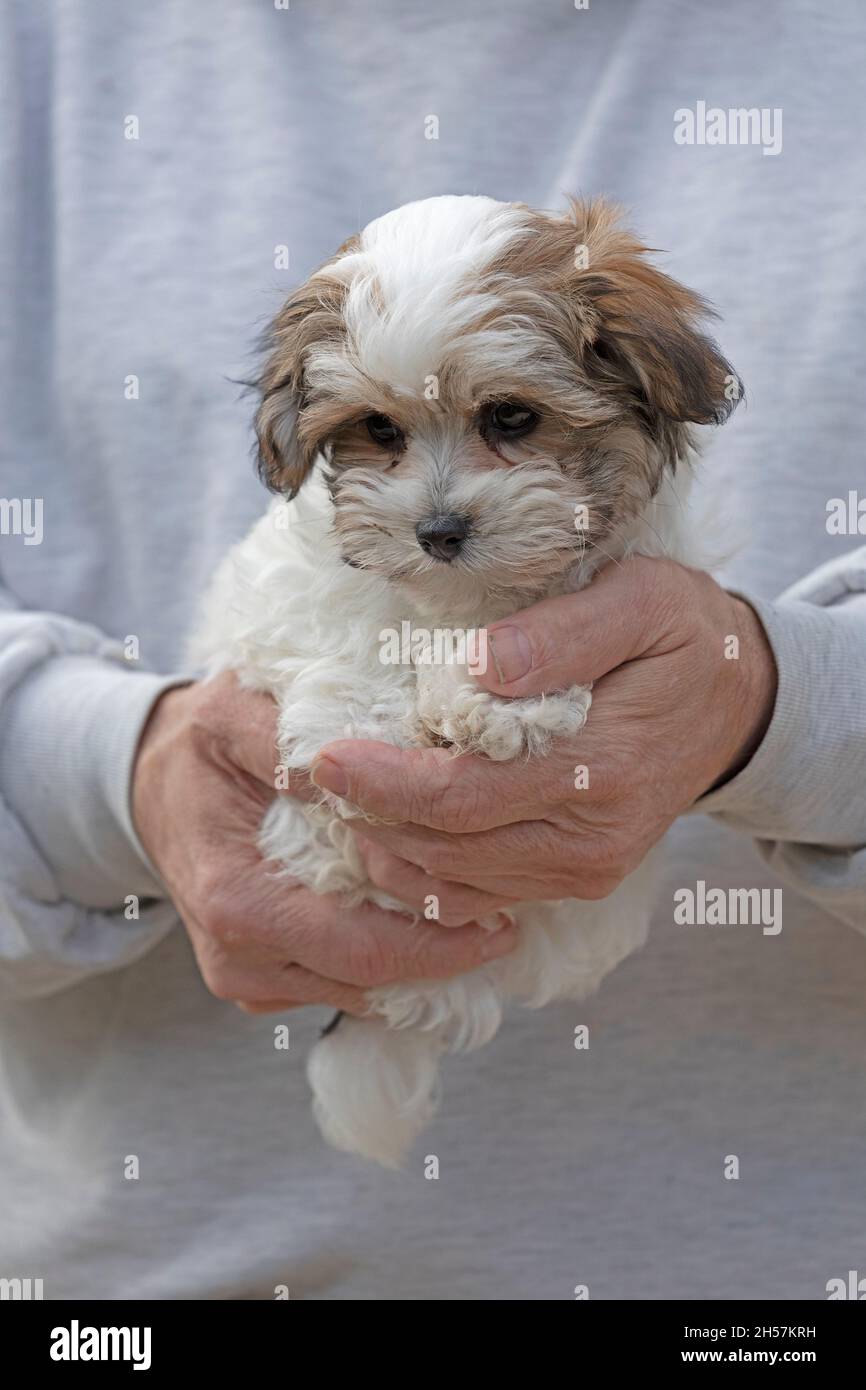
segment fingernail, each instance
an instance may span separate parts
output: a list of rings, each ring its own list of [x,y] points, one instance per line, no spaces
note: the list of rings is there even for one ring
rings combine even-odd
[[[327,790],[338,796],[343,797],[347,795],[349,788],[347,775],[340,765],[328,757],[320,757],[313,764],[310,773],[311,782],[321,789]]]
[[[532,662],[532,655],[530,643],[521,629],[513,626],[505,626],[488,632],[488,641],[494,664],[500,684],[505,684],[518,680],[530,670]]]

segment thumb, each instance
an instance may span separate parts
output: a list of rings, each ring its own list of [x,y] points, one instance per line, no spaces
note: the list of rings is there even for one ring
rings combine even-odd
[[[534,696],[565,689],[573,684],[590,684],[622,664],[645,653],[658,640],[658,620],[654,621],[654,596],[658,591],[659,571],[667,562],[635,557],[606,567],[588,587],[578,592],[545,599],[487,628],[487,659],[485,673],[473,672],[484,689],[511,697]]]

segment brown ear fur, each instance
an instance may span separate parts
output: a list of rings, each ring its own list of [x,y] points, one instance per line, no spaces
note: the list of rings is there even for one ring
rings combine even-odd
[[[355,249],[357,237],[348,240],[325,266],[290,295],[271,325],[265,339],[266,362],[258,384],[261,396],[255,419],[260,477],[271,490],[294,497],[309,474],[322,441],[314,420],[305,418],[303,410],[305,403],[304,369],[307,354],[314,345],[341,337],[343,329],[341,311],[346,285],[323,272],[341,256]]]
[[[535,235],[503,255],[489,269],[489,276],[528,277],[550,297],[551,327],[581,361],[604,394],[643,415],[657,436],[679,435],[676,425],[722,423],[734,409],[743,391],[738,378],[715,344],[697,326],[714,312],[701,297],[662,272],[646,258],[649,249],[621,226],[619,209],[604,200],[572,201],[569,215],[530,214]],[[304,384],[305,358],[315,344],[341,338],[343,330],[341,311],[346,288],[341,279],[326,272],[340,257],[357,249],[358,237],[351,237],[318,273],[292,294],[272,324],[266,343],[268,358],[260,381],[261,399],[256,418],[259,471],[268,488],[294,497],[309,473],[327,430],[327,409],[308,402]],[[585,247],[585,269],[575,254]]]
[[[596,379],[613,391],[631,390],[641,398],[647,411],[676,423],[721,424],[732,413],[743,391],[738,378],[713,341],[695,326],[703,319],[716,316],[705,300],[656,268],[645,256],[649,249],[621,227],[619,210],[603,200],[571,201],[571,223],[576,247],[585,246],[586,269],[574,268],[572,287],[592,313],[593,335],[586,356],[587,366]]]

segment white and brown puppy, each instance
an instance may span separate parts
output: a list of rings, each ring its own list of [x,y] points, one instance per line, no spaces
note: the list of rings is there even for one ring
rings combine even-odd
[[[566,214],[549,214],[479,196],[444,196],[409,204],[374,221],[292,294],[272,325],[257,417],[260,471],[279,499],[225,562],[211,590],[195,648],[210,673],[232,668],[245,685],[271,692],[279,707],[280,758],[289,768],[309,768],[323,744],[348,736],[407,745],[430,742],[499,759],[543,755],[552,738],[576,734],[587,717],[591,693],[579,686],[538,699],[501,700],[480,691],[464,664],[437,661],[422,633],[473,631],[540,598],[583,587],[603,564],[633,551],[695,562],[700,550],[684,505],[693,447],[689,425],[723,422],[741,394],[737,377],[697,325],[708,308],[699,297],[658,271],[605,202],[574,203]],[[584,995],[645,939],[652,899],[651,869],[645,861],[607,900],[523,904],[515,911],[521,938],[512,954],[450,983],[422,981],[369,991],[369,1019],[344,1018],[311,1052],[309,1072],[318,1124],[334,1145],[394,1165],[434,1110],[442,1051],[475,1047],[494,1036],[509,997],[534,1006]],[[339,891],[397,908],[368,881],[347,822],[354,809],[325,795],[318,807],[281,797],[265,818],[260,843],[265,856],[317,891]],[[388,661],[386,636],[421,629],[410,663]]]

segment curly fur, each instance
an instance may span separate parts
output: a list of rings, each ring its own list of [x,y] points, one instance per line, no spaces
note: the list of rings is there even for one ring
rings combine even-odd
[[[288,767],[307,769],[325,743],[349,736],[401,745],[437,743],[497,760],[543,756],[553,738],[577,735],[590,711],[591,692],[580,685],[536,699],[503,700],[481,691],[464,665],[441,663],[382,664],[381,634],[404,624],[476,630],[542,597],[577,590],[603,565],[635,550],[695,562],[694,533],[684,509],[693,447],[688,425],[721,421],[737,402],[740,383],[696,322],[708,310],[699,298],[658,271],[605,203],[575,204],[563,217],[478,197],[443,197],[409,205],[371,223],[289,299],[272,327],[257,419],[260,471],[282,495],[223,564],[208,595],[194,650],[211,673],[232,668],[246,685],[271,692],[278,705],[280,757]],[[554,999],[583,997],[646,938],[653,895],[653,865],[647,860],[606,901],[520,904],[518,945],[511,955],[449,982],[419,980],[369,991],[370,1016],[344,1020],[312,1050],[308,1069],[318,1123],[329,1142],[387,1165],[398,1164],[435,1109],[441,1054],[481,1046],[496,1034],[507,999],[538,1007]],[[312,888],[397,907],[368,881],[347,820],[355,809],[325,794],[313,807],[282,797],[267,812],[260,837],[261,853]],[[418,545],[417,523],[445,512],[469,519],[466,543],[447,564]],[[496,401],[518,401],[537,415],[535,428],[520,440],[495,434],[489,410]],[[365,422],[384,415],[396,428],[392,442],[376,443]]]

